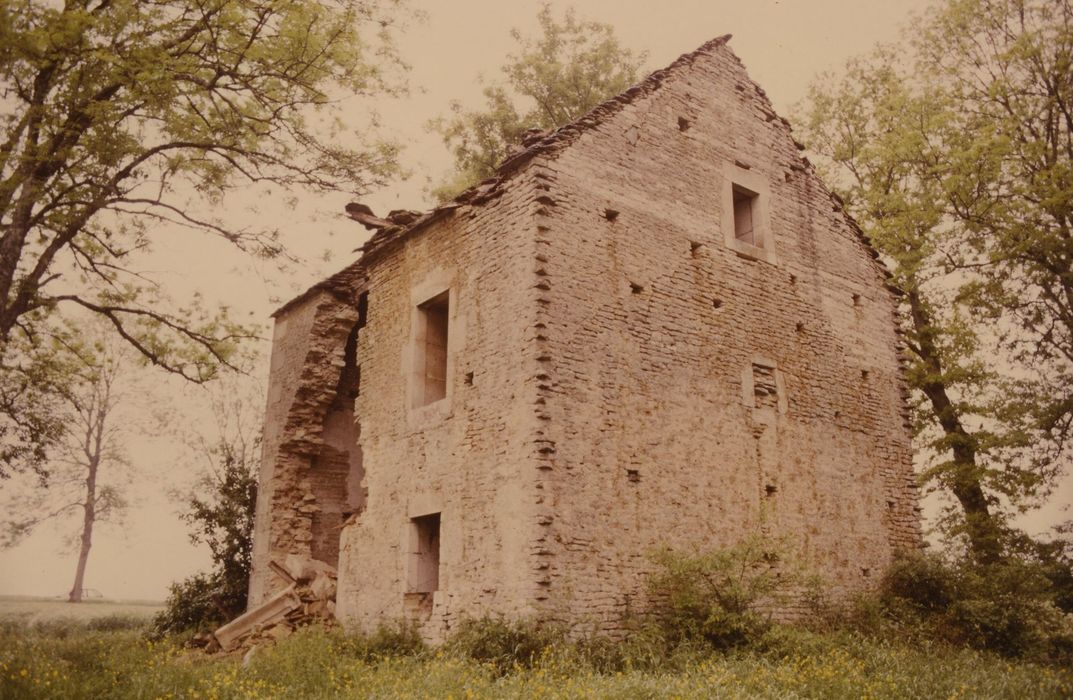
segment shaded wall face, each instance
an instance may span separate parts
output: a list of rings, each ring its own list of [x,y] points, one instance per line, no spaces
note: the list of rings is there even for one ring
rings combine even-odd
[[[360,512],[364,505],[364,491],[361,484],[364,473],[358,437],[358,427],[354,417],[351,398],[344,406],[333,408],[325,419],[322,436],[323,446],[310,465],[309,478],[316,508],[312,515],[311,557],[338,566],[340,536],[344,522],[350,517]]]
[[[509,193],[476,209],[463,208],[375,255],[368,264],[368,322],[361,332],[356,353],[361,360],[361,389],[356,404],[367,506],[343,532],[337,613],[349,625],[371,629],[381,622],[407,617],[417,620],[431,639],[441,635],[463,614],[523,612],[531,607],[535,586],[530,547],[535,505],[533,446],[536,359],[530,347],[535,309],[531,210],[534,191],[521,176]]]
[[[547,309],[548,380],[542,393],[555,452],[549,466],[554,521],[544,557],[550,579],[546,611],[575,620],[589,618],[609,628],[642,594],[648,551],[659,545],[694,550],[729,545],[752,531],[787,537],[838,587],[860,587],[876,579],[896,547],[917,547],[919,534],[892,298],[876,264],[799,156],[787,129],[731,56],[721,51],[671,78],[653,97],[642,98],[539,169],[552,202],[538,219],[549,282]],[[735,185],[752,198],[748,232],[735,231]]]
[[[255,606],[265,598],[271,584],[270,573],[267,564],[273,550],[273,500],[276,490],[273,479],[280,446],[285,436],[287,418],[294,403],[309,346],[309,337],[317,312],[317,304],[311,300],[308,304],[302,305],[276,319],[273,336],[273,347],[270,361],[269,378],[261,463],[253,540],[253,558],[249,594],[250,605]]]

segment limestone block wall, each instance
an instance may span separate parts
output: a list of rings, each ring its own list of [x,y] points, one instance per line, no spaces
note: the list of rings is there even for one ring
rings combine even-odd
[[[751,531],[787,536],[837,587],[857,588],[874,582],[896,548],[920,545],[893,300],[880,266],[801,156],[786,126],[728,48],[718,46],[697,55],[690,66],[672,73],[657,92],[637,98],[553,157],[542,157],[531,168],[548,192],[537,215],[537,250],[548,284],[542,292],[544,379],[538,388],[548,445],[542,482],[547,518],[536,540],[546,576],[539,605],[545,614],[610,630],[641,596],[653,547],[704,548],[729,545]],[[762,194],[758,218],[767,228],[767,246],[751,255],[732,245],[731,180]]]
[[[532,610],[537,585],[532,547],[536,516],[535,401],[539,364],[533,344],[538,276],[534,273],[532,220],[541,191],[524,173],[513,180],[505,195],[478,207],[464,207],[373,252],[365,261],[368,278],[368,322],[359,337],[357,352],[361,365],[361,388],[355,406],[365,473],[366,508],[343,529],[337,614],[350,627],[373,628],[381,622],[405,618],[418,619],[430,640],[440,638],[460,616],[490,613],[524,614]],[[420,407],[422,371],[415,371],[427,351],[419,306],[446,293],[449,300],[445,398]],[[413,572],[432,536],[415,529],[414,519],[428,520],[438,514],[438,576]],[[432,593],[413,590],[437,579],[439,589]]]
[[[400,617],[417,620],[428,639],[441,639],[462,616],[536,614],[606,630],[616,629],[623,613],[642,605],[650,552],[657,547],[710,549],[755,532],[786,538],[839,589],[871,586],[897,549],[920,546],[920,534],[893,298],[873,252],[800,154],[789,130],[723,40],[710,43],[558,133],[528,141],[528,150],[509,159],[497,179],[429,215],[378,230],[362,259],[285,307],[277,316],[250,599],[255,606],[276,586],[266,561],[295,551],[340,565],[336,614],[350,626],[368,629]]]

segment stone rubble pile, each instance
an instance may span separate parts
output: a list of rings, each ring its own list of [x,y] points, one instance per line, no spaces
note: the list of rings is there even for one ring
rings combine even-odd
[[[290,634],[297,628],[317,622],[332,624],[334,617],[337,573],[335,568],[323,562],[295,555],[288,555],[284,565],[272,560],[269,567],[289,585],[256,608],[252,609],[216,630],[208,646],[207,651],[221,650],[229,653],[238,649],[253,649],[261,643],[275,641]]]

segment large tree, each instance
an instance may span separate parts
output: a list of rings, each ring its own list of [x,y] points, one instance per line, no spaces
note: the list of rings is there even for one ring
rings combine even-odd
[[[959,507],[955,530],[965,535],[976,558],[986,561],[999,557],[1008,514],[1034,506],[1050,492],[1060,471],[1072,411],[1067,317],[1071,244],[1068,221],[1073,195],[1069,179],[1069,5],[1064,0],[950,0],[916,21],[907,46],[882,48],[849,63],[842,78],[827,75],[812,87],[806,104],[805,137],[848,206],[889,262],[902,297],[910,382],[917,393],[917,428],[927,460],[925,481],[953,496]]]
[[[624,91],[636,81],[647,54],[622,47],[609,24],[578,18],[572,8],[567,10],[560,20],[555,18],[549,5],[544,5],[537,15],[541,35],[534,40],[513,29],[511,35],[518,44],[518,52],[510,55],[502,69],[506,81],[489,84],[484,89],[485,107],[467,111],[459,102],[452,103],[452,117],[432,122],[432,128],[440,134],[455,159],[454,172],[432,192],[439,201],[446,201],[468,187],[492,175],[511,149],[519,146],[527,130],[557,128],[583,115],[600,103]]]
[[[57,315],[70,308],[97,314],[153,364],[198,382],[210,378],[218,365],[229,363],[237,342],[252,334],[218,310],[170,304],[158,285],[143,272],[144,254],[163,229],[191,229],[217,236],[252,254],[271,257],[282,253],[275,231],[222,215],[224,194],[245,182],[274,187],[280,191],[341,189],[361,193],[385,181],[397,165],[394,146],[374,138],[344,140],[337,105],[342,96],[384,94],[399,86],[390,31],[399,12],[397,0],[65,0],[13,0],[0,5],[0,382],[7,405],[15,401],[11,387],[49,368],[45,360]],[[6,411],[0,430],[6,445],[0,456],[39,458],[34,429],[51,425],[48,411]]]
[[[1040,424],[1055,441],[1063,442],[1073,428],[1073,0],[949,0],[929,16],[914,43],[922,73],[937,76],[955,113],[943,147],[949,160],[941,176],[949,213],[964,229],[963,241],[973,253],[968,263],[978,269],[980,279],[967,298],[978,307],[981,320],[993,320],[1004,346],[1021,366],[1034,369],[1037,380],[1024,391]]]

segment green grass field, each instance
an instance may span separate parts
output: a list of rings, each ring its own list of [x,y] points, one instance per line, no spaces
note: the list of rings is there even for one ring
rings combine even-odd
[[[0,615],[0,698],[100,699],[105,698],[455,698],[949,698],[1067,698],[1073,696],[1073,674],[1070,669],[1010,662],[990,654],[930,644],[893,643],[846,633],[820,635],[786,630],[779,643],[763,651],[681,654],[656,664],[626,658],[616,669],[599,669],[592,656],[580,656],[570,647],[548,649],[531,667],[500,668],[440,650],[406,655],[377,655],[368,643],[318,628],[308,628],[272,647],[256,650],[244,666],[240,656],[210,656],[183,648],[174,640],[148,641],[143,622],[154,606],[111,603],[88,604],[74,617],[64,602],[4,600]]]
[[[92,600],[75,604],[69,603],[64,600],[23,596],[0,596],[0,621],[17,621],[31,625],[65,619],[80,621],[84,622],[103,617],[123,616],[148,620],[163,608],[163,604],[143,601],[116,601]]]

